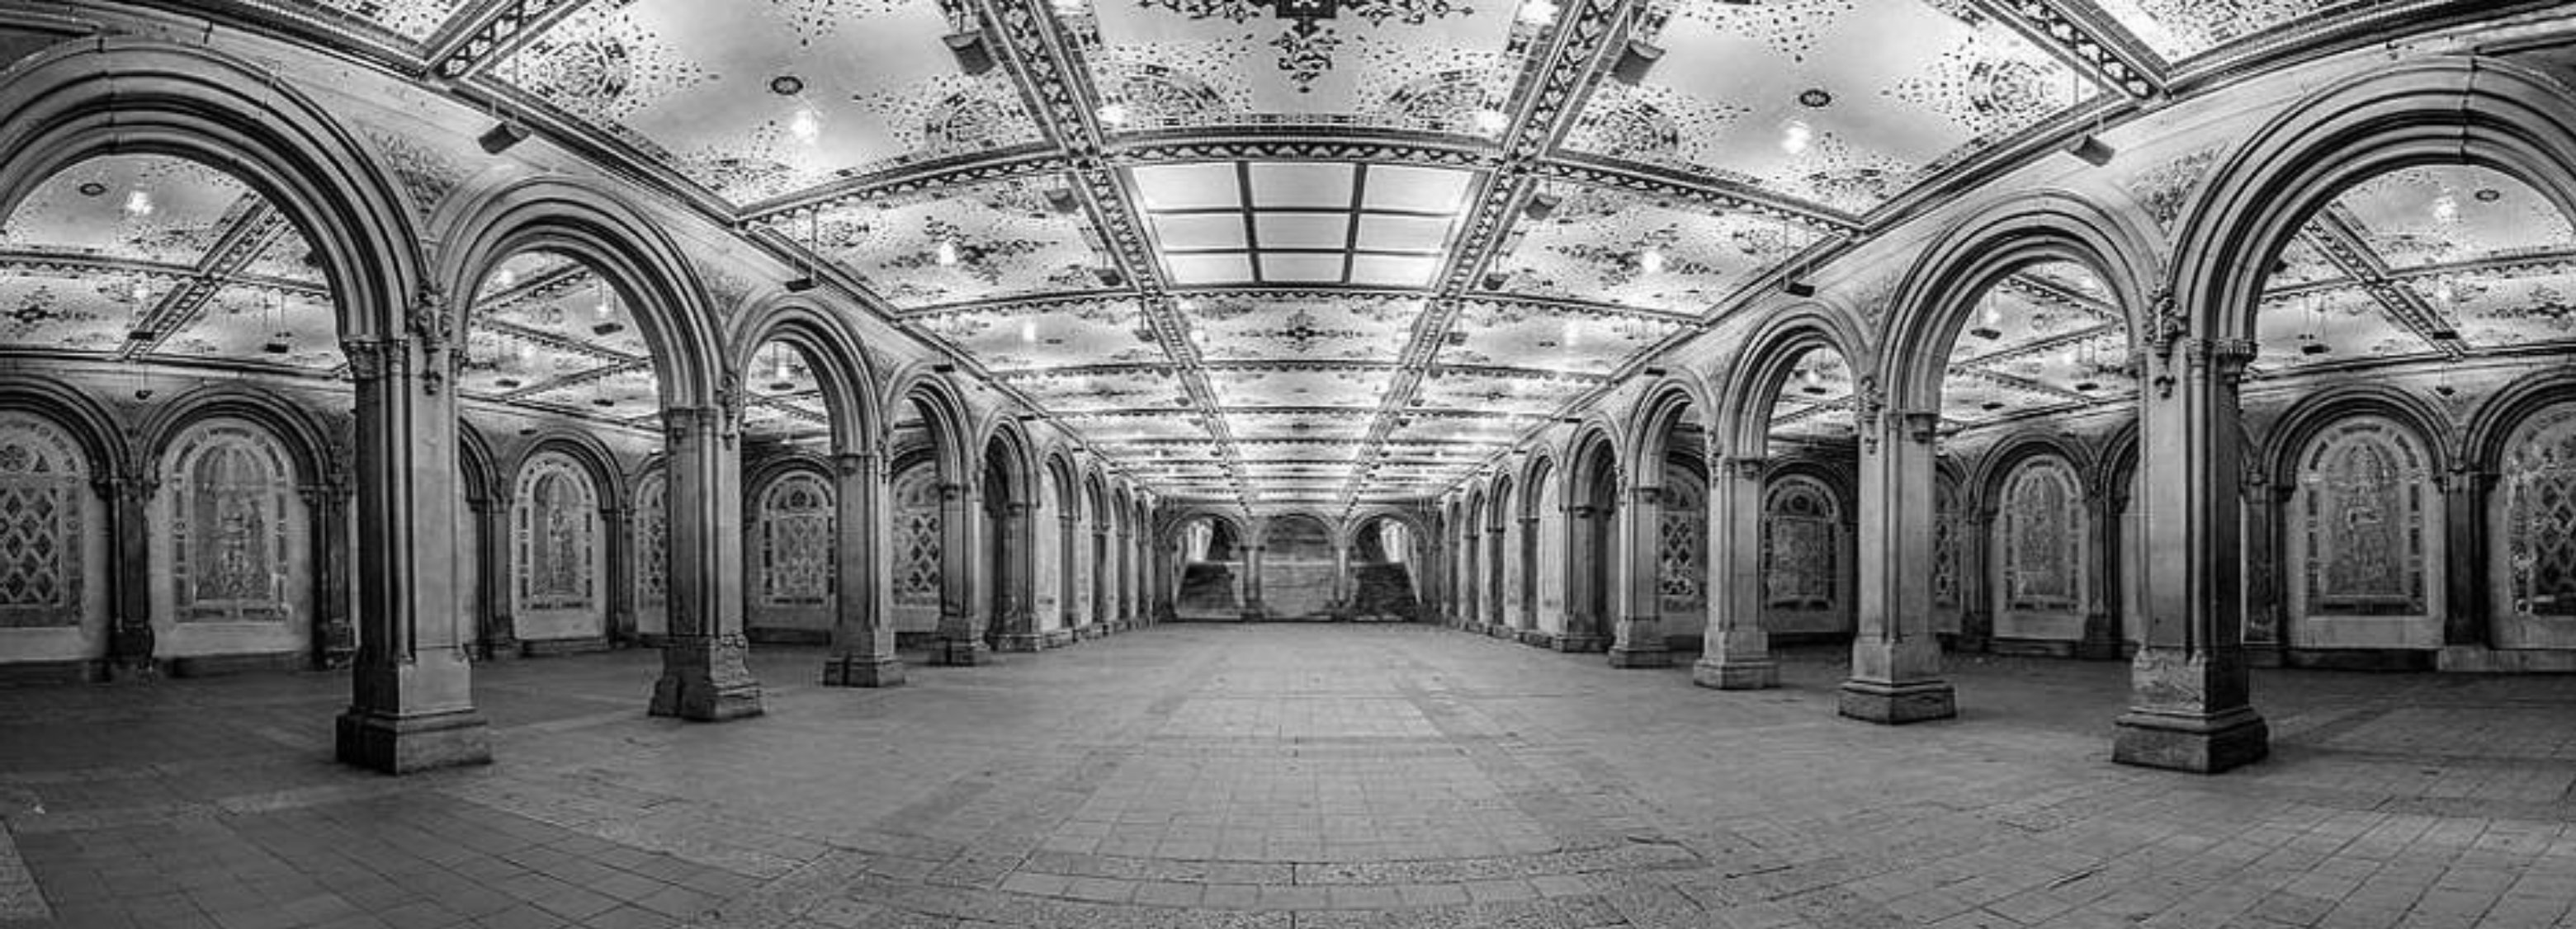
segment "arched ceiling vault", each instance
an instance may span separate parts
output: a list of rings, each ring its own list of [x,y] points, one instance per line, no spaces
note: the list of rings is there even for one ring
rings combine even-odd
[[[199,13],[371,59],[440,93],[504,112],[616,173],[653,182],[960,357],[1165,497],[1317,510],[1436,495],[1667,348],[2011,160],[2050,151],[2084,127],[2301,42],[2440,23],[2491,4],[2421,0],[858,0],[207,0]],[[328,297],[259,198],[215,178],[154,182],[187,166],[117,158],[10,216],[0,302],[20,308],[8,341],[97,354],[243,352],[234,342],[275,336],[291,346],[258,362],[328,374],[339,362],[326,331],[220,320],[302,318],[285,304]],[[2334,357],[2438,352],[2425,300],[2467,306],[2555,283],[2572,256],[2564,220],[2512,181],[2427,172],[2352,191],[2286,255],[2272,298],[2304,309],[2305,332],[2328,350],[2260,362],[2281,370]],[[650,424],[652,369],[632,328],[595,335],[624,312],[577,264],[530,255],[482,297],[461,389],[480,400]],[[2118,319],[2083,270],[2034,265],[1996,288],[1992,336],[1961,339],[1945,412],[1959,428],[2031,411],[2120,402]],[[754,427],[790,437],[821,432],[823,411],[804,360],[774,351],[751,373]],[[1847,428],[1851,371],[1832,360],[1801,367],[1778,412],[1782,432],[1816,438]],[[2448,324],[2498,344],[2564,337],[2569,317],[2514,306]],[[82,203],[85,182],[199,218],[178,236],[112,222],[114,203]],[[269,311],[192,312],[170,288],[207,290],[198,303],[265,299]],[[154,302],[149,344],[131,338],[134,293]],[[2409,225],[2435,203],[2450,203],[2442,229]],[[2162,165],[2124,165],[2132,189]]]

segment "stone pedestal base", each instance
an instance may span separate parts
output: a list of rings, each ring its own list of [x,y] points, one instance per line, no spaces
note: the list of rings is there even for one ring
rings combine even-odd
[[[1576,633],[1561,633],[1550,635],[1549,645],[1555,650],[1562,652],[1593,652],[1606,650],[1607,641],[1598,636]]]
[[[401,774],[447,767],[485,764],[491,762],[487,723],[477,711],[467,710],[421,716],[381,715],[353,708],[335,719],[335,756],[341,763],[391,774]]]
[[[2208,774],[2221,772],[2263,759],[2268,753],[2268,726],[2252,708],[2246,707],[2211,715],[2192,715],[2133,709],[2116,720],[2112,760],[2122,764]]]
[[[1608,651],[1609,666],[1616,668],[1658,668],[1669,667],[1672,663],[1671,652],[1660,643],[1655,644],[1611,647]]]
[[[1070,629],[1047,630],[1041,634],[1042,638],[1041,648],[1061,648],[1072,644],[1077,638],[1076,630]]]
[[[934,644],[935,663],[951,666],[971,666],[991,664],[996,661],[993,651],[980,639],[959,640],[949,639]]]
[[[1724,690],[1743,690],[1776,688],[1778,681],[1778,671],[1776,663],[1769,660],[1713,660],[1702,659],[1692,666],[1692,681],[1699,686]]]
[[[1518,630],[1517,641],[1522,644],[1539,647],[1548,647],[1550,643],[1550,634],[1535,628]]]
[[[876,658],[860,655],[836,655],[827,657],[823,675],[824,686],[877,688],[901,685],[905,680],[904,665],[900,660],[892,657]]]
[[[737,635],[714,638],[675,635],[663,649],[664,671],[656,684],[649,714],[698,721],[724,721],[762,714],[761,693],[745,662],[747,643]]]
[[[1954,689],[1945,681],[1935,680],[1897,683],[1856,679],[1846,680],[1841,687],[1839,711],[1842,716],[1885,725],[1893,725],[1952,718],[1956,715]]]
[[[1107,627],[1099,623],[1093,623],[1078,627],[1072,631],[1076,638],[1083,640],[1099,639],[1109,633]]]
[[[1045,647],[1043,636],[1036,633],[1007,633],[999,636],[992,647],[994,651],[1007,652],[1035,652]]]

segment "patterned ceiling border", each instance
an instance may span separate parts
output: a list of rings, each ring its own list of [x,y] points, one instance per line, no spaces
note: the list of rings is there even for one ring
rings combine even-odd
[[[2416,290],[2389,278],[2387,262],[2372,249],[2364,238],[2360,221],[2338,202],[2319,212],[2302,232],[2300,237],[2373,298],[2387,318],[2454,362],[2466,357],[2466,350],[2440,316]]]
[[[1717,178],[1693,176],[1689,172],[1594,154],[1568,151],[1542,162],[1533,169],[1540,177],[1636,194],[1653,199],[1685,201],[1723,212],[1745,213],[1792,222],[1839,234],[1859,233],[1866,224],[1859,218],[1828,207],[1778,195],[1759,188]]]
[[[458,81],[472,76],[485,65],[513,53],[531,39],[586,4],[590,0],[500,0],[459,15],[432,37],[427,60],[427,75],[441,80]]]
[[[229,216],[215,243],[195,265],[193,274],[183,286],[169,293],[136,323],[137,334],[150,333],[150,339],[129,338],[112,357],[119,361],[133,360],[136,356],[155,353],[183,329],[195,323],[216,294],[230,283],[230,279],[278,242],[294,234],[293,226],[279,210],[253,195],[236,215]]]
[[[2141,101],[2164,95],[2163,61],[2146,44],[2096,9],[2074,9],[2064,0],[1973,0],[1991,16],[2006,23],[2065,62],[2103,84]]]
[[[1023,145],[900,164],[862,171],[820,186],[747,205],[738,214],[739,221],[757,224],[808,211],[833,209],[852,202],[911,196],[945,188],[1061,174],[1072,165],[1049,145]]]

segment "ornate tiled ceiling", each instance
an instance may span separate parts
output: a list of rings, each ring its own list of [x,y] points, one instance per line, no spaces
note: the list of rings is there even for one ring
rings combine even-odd
[[[561,149],[669,193],[825,277],[1171,496],[1338,503],[1436,494],[1676,343],[1945,191],[1988,156],[2066,129],[2070,108],[2157,99],[2175,74],[2224,69],[2237,51],[2364,13],[2441,4],[2310,0],[1495,0],[209,0],[205,14],[344,34],[440,93],[528,120]],[[332,371],[324,292],[292,228],[222,175],[174,162],[112,158],[53,181],[8,219],[0,299],[10,343],[63,351]],[[2412,171],[2352,191],[2283,255],[2265,316],[2263,374],[2366,357],[2431,357],[2569,338],[2568,226],[2524,186],[2462,172]],[[653,417],[651,369],[635,330],[594,332],[626,312],[577,266],[525,255],[488,294],[468,343],[467,397],[642,425]],[[2119,400],[2129,392],[2118,331],[2080,271],[2026,268],[1992,296],[1994,336],[1962,336],[1943,413],[1958,428]],[[823,423],[808,363],[765,349],[749,381],[755,432],[810,437]],[[1780,402],[1783,435],[1849,435],[1852,374],[1835,358],[1810,358]],[[2215,142],[2146,202],[2168,225]],[[384,122],[367,130],[379,148],[457,153],[453,140],[406,140]],[[148,214],[121,208],[131,190],[150,193]]]

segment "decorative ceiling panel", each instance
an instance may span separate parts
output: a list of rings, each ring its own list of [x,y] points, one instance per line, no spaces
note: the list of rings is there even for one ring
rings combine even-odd
[[[1423,300],[1413,297],[1284,291],[1280,292],[1206,293],[1184,299],[1181,313],[1198,333],[1200,355],[1213,361],[1260,360],[1356,362],[1368,361],[1393,362],[1422,312]]]
[[[1697,314],[1711,310],[1750,278],[1809,244],[1808,235],[1779,221],[1731,213],[1714,215],[1667,208],[1641,197],[1606,193],[1566,199],[1547,220],[1522,222],[1520,241],[1492,263],[1493,270],[1509,275],[1502,292],[1540,298],[1585,300],[1674,313]],[[1550,193],[1561,196],[1570,193],[1564,186],[1550,184]]]
[[[416,43],[429,37],[451,16],[460,4],[454,0],[309,0],[314,4],[348,19],[362,22]]]
[[[1078,412],[1159,407],[1172,407],[1186,395],[1178,378],[1166,370],[1143,369],[1013,377],[1008,381],[1041,407],[1058,412]]]
[[[1210,370],[1205,375],[1219,405],[1228,409],[1275,407],[1333,407],[1364,411],[1377,407],[1392,382],[1392,368],[1305,369],[1278,367],[1274,368],[1230,368]]]
[[[1848,438],[1856,434],[1853,407],[1854,374],[1838,353],[1825,349],[1811,349],[1797,358],[1773,408],[1772,436],[1796,439],[1823,439]]]
[[[2465,275],[2407,282],[2434,305],[2449,312],[2466,344],[2479,348],[2518,347],[2550,342],[2576,341],[2576,263],[2559,263],[2546,270],[2534,270],[2512,275]]]
[[[1640,87],[1596,93],[1568,145],[1578,150],[1679,167],[1851,212],[1865,212],[1978,147],[2001,140],[2100,91],[2050,54],[1967,0],[1783,0],[1765,3],[1671,2],[1656,5],[1671,14],[1655,39],[1666,51]]]
[[[1114,447],[1122,443],[1149,441],[1184,441],[1206,443],[1212,438],[1206,427],[1186,410],[1167,414],[1127,415],[1065,414],[1062,420],[1097,447]]]
[[[1168,361],[1164,351],[1140,335],[1142,325],[1131,298],[1053,302],[1034,312],[1021,309],[964,311],[927,316],[920,323],[925,331],[953,345],[995,372],[1019,372],[1080,366],[1156,364]]]
[[[1060,182],[1024,179],[950,188],[931,194],[834,207],[804,226],[792,218],[776,224],[782,236],[814,243],[824,255],[861,276],[876,294],[904,309],[1053,292],[1098,290],[1102,285],[1095,272],[1104,262],[1090,244],[1088,227],[1079,216],[1054,211],[1046,193]]]
[[[2414,167],[2376,176],[2343,193],[2330,209],[2356,224],[2369,248],[2391,269],[2417,268],[2576,248],[2576,230],[2543,195],[2518,180],[2489,169],[2463,166]]]
[[[238,178],[196,162],[158,156],[110,156],[90,160],[43,181],[0,226],[0,240],[14,249],[40,245],[49,253],[85,255],[180,266],[192,265],[207,252],[230,224],[227,220],[255,208],[260,202]]]
[[[2258,357],[2248,368],[2254,373],[2274,373],[2322,364],[2343,363],[2374,358],[2384,359],[2430,353],[2433,349],[2420,338],[2390,319],[2382,305],[2369,291],[2356,285],[2307,291],[2293,296],[2266,299],[2258,312],[2256,322]]]
[[[1112,103],[1124,106],[1115,124],[1132,128],[1240,121],[1249,114],[1299,117],[1440,131],[1478,131],[1476,111],[1506,106],[1517,69],[1515,4],[1422,0],[1068,0],[1056,5],[1097,28],[1097,50],[1090,53],[1094,82]]]
[[[2388,0],[2091,0],[2168,62],[2185,60],[2265,30],[2332,9],[2356,10],[2382,4]]]
[[[1436,368],[1424,382],[1419,397],[1424,406],[1437,409],[1473,410],[1482,412],[1527,415],[1545,415],[1558,409],[1593,386],[1590,382],[1543,377],[1508,377]]]
[[[0,341],[10,345],[87,352],[113,352],[123,343],[135,319],[151,302],[138,305],[132,297],[137,283],[154,290],[174,282],[134,273],[105,273],[83,268],[50,269],[14,264],[0,272]]]
[[[1355,443],[1364,438],[1373,419],[1366,410],[1309,409],[1287,412],[1257,412],[1237,411],[1224,414],[1229,433],[1239,443],[1266,440],[1326,440]],[[1319,453],[1325,445],[1296,445],[1302,451]],[[1243,448],[1246,457],[1255,454],[1255,449]]]
[[[1186,286],[1254,284],[1305,286],[1346,284],[1401,288],[1427,288],[1441,266],[1474,175],[1470,172],[1425,167],[1314,162],[1198,163],[1140,165],[1128,171],[1168,278]]]
[[[1415,447],[1427,447],[1438,444],[1506,446],[1517,440],[1523,431],[1542,420],[1539,416],[1524,414],[1516,415],[1498,410],[1477,412],[1471,415],[1438,415],[1419,413],[1403,417],[1387,438],[1390,443]]]
[[[1464,340],[1441,350],[1437,359],[1446,365],[1507,366],[1605,376],[1636,355],[1682,330],[1681,322],[1653,317],[1578,312],[1520,301],[1467,300],[1452,331]]]
[[[247,361],[318,371],[334,369],[343,363],[334,311],[324,299],[311,293],[232,284],[216,291],[195,323],[163,342],[155,354],[232,362]]]
[[[486,70],[673,168],[733,203],[746,203],[809,187],[896,159],[940,156],[1035,141],[1040,135],[1001,69],[966,77],[941,38],[956,30],[938,4],[891,0],[779,0],[763,3],[713,3],[702,0],[598,0],[577,10]]]

